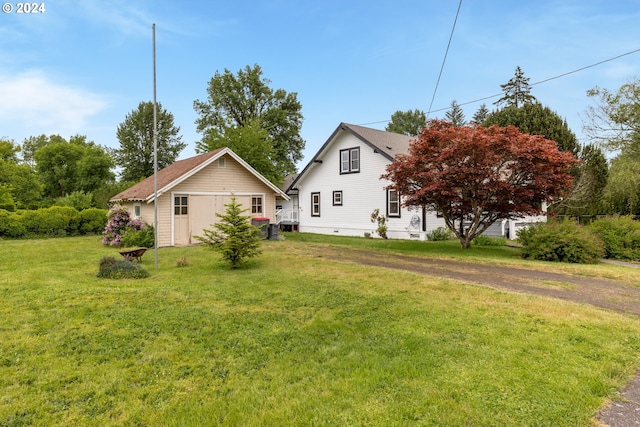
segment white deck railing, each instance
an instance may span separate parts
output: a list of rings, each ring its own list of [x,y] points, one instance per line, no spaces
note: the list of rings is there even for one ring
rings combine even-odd
[[[286,223],[298,223],[299,219],[298,210],[296,209],[281,209],[276,211],[276,223],[279,224],[283,222]]]

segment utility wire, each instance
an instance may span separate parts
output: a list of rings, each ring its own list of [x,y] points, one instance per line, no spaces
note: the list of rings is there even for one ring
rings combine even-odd
[[[462,3],[462,0],[459,0],[459,4],[451,31],[447,46],[445,52],[441,67],[436,84],[429,108],[426,114],[427,119],[428,118],[436,95],[439,84],[443,71],[448,53],[456,25]]]
[[[573,70],[530,84],[530,86],[538,85],[544,83],[591,68],[635,53],[640,52],[640,48],[633,50],[595,63]],[[457,104],[460,106],[471,104],[490,99],[504,95],[500,93]],[[391,120],[387,119],[387,120],[365,123],[361,125],[369,125],[389,122]],[[429,111],[431,112],[437,112],[449,110],[451,107],[447,107],[434,110]]]

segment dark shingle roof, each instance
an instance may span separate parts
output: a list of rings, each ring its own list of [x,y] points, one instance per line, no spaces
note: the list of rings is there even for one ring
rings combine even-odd
[[[341,128],[349,131],[365,142],[376,147],[380,153],[392,160],[398,154],[407,154],[410,143],[417,138],[391,132],[379,130],[351,124],[342,123]]]

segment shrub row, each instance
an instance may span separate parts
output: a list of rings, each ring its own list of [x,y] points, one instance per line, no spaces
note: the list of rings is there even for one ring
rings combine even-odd
[[[23,210],[16,212],[10,212],[6,210],[0,209],[0,238],[16,238],[36,236],[70,236],[101,233],[106,225],[106,217],[107,211],[103,209],[92,208],[79,211],[72,207],[64,206],[54,206],[35,210]]]
[[[518,239],[523,246],[523,257],[539,260],[579,263],[593,263],[602,258],[628,260],[640,260],[640,222],[636,221],[629,217],[612,217],[598,220],[587,226],[580,225],[573,221],[554,221],[534,224],[518,231]]]

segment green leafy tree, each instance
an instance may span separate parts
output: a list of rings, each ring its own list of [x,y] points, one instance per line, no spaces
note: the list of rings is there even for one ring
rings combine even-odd
[[[449,110],[446,111],[445,115],[445,119],[450,122],[456,127],[463,126],[466,124],[465,115],[462,109],[455,99],[451,102]]]
[[[194,100],[194,108],[200,117],[196,119],[197,131],[202,134],[202,140],[197,143],[197,152],[204,152],[226,146],[237,152],[246,151],[246,147],[237,147],[244,144],[238,137],[241,132],[237,128],[249,128],[250,137],[264,149],[261,154],[257,149],[246,162],[275,183],[280,183],[286,175],[296,172],[296,163],[303,158],[302,153],[305,143],[300,134],[303,118],[301,111],[302,107],[295,92],[288,93],[282,89],[273,89],[269,86],[271,81],[262,77],[262,69],[257,64],[252,68],[247,66],[234,75],[227,69],[221,74],[217,71],[208,84],[206,101]]]
[[[225,204],[226,208],[225,214],[216,213],[216,215],[221,220],[213,224],[214,230],[204,229],[204,236],[196,236],[196,238],[204,243],[210,248],[220,252],[224,260],[229,262],[232,268],[238,268],[246,258],[258,256],[261,252],[260,248],[261,240],[261,233],[260,229],[250,223],[250,216],[241,215],[249,209],[241,209],[241,205],[237,203],[236,199],[232,198],[229,204]]]
[[[618,150],[631,147],[635,144],[635,140],[640,133],[640,79],[636,79],[624,84],[615,92],[602,88],[596,87],[586,92],[589,97],[596,99],[597,105],[589,107],[586,113],[586,119],[583,125],[586,135],[593,141],[604,146],[608,150]]]
[[[385,129],[386,131],[410,136],[417,136],[422,128],[426,126],[426,115],[422,110],[414,109],[416,110],[397,111],[391,115],[391,120],[387,125]]]
[[[107,151],[91,141],[87,141],[86,136],[75,135],[68,142],[60,137],[51,137],[48,143],[37,150],[33,155],[36,163],[35,168],[39,178],[44,186],[44,196],[51,198],[55,198],[67,196],[75,191],[92,192],[113,181],[115,177],[111,169],[113,165],[113,160]]]
[[[633,214],[634,215],[640,215],[640,138],[636,138],[635,144],[628,146],[617,155],[611,162],[607,184],[604,191],[604,198],[605,202],[612,212],[623,215]]]
[[[581,163],[575,167],[574,174],[576,177],[574,186],[570,195],[550,207],[553,212],[558,214],[579,216],[582,215],[593,215],[606,213],[610,210],[604,203],[603,198],[609,175],[609,168],[608,163],[603,151],[599,147],[589,144],[581,148],[579,155]]]
[[[15,144],[13,140],[4,139],[0,139],[0,161],[4,161],[16,163],[18,162],[18,154],[20,151],[20,146]]]
[[[624,84],[616,92],[596,87],[587,92],[588,96],[596,99],[597,104],[588,108],[586,115],[586,120],[583,127],[589,139],[610,152],[617,152],[611,163],[607,185],[604,191],[604,201],[613,213],[626,214],[640,214],[640,147],[640,80],[636,79]]]
[[[36,208],[41,198],[42,190],[42,186],[39,182],[37,176],[30,166],[19,162],[18,154],[20,151],[20,146],[16,144],[11,140],[0,140],[0,184],[3,188],[3,197],[6,201],[6,206],[14,208]]]
[[[473,116],[471,122],[473,124],[480,125],[486,120],[490,113],[489,109],[487,108],[486,104],[482,103],[476,112]]]
[[[514,77],[512,78],[506,83],[500,86],[504,94],[499,100],[493,104],[499,106],[503,104],[507,106],[513,106],[517,108],[528,104],[536,102],[536,98],[530,94],[531,86],[529,83],[530,78],[524,77],[524,73],[519,66],[517,66]]]
[[[154,174],[154,128],[153,124],[154,108],[153,102],[140,102],[137,109],[129,113],[118,127],[116,133],[119,143],[119,148],[114,151],[115,163],[122,168],[121,179],[125,181],[138,181]],[[175,162],[180,153],[186,146],[179,134],[181,128],[174,126],[174,116],[158,103],[156,111],[158,168],[161,169]]]
[[[59,135],[55,135],[47,136],[43,134],[42,135],[29,137],[24,139],[22,146],[22,157],[24,162],[31,165],[35,165],[35,160],[34,156],[36,151],[41,148],[51,143],[60,142],[67,142],[64,138]]]

